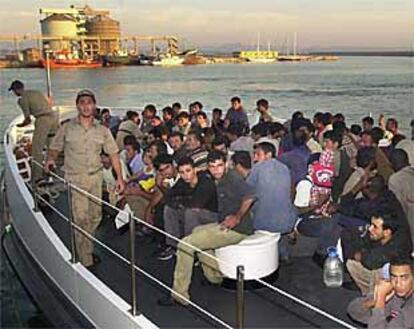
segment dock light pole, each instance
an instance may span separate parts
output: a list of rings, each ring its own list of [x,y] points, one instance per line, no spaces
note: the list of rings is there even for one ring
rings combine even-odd
[[[245,303],[244,294],[244,278],[245,270],[243,265],[239,265],[238,267],[237,265],[237,287],[236,308],[236,328],[241,329],[245,328],[244,327]]]
[[[72,195],[72,186],[70,182],[67,183],[68,195],[67,193],[68,199],[68,215],[70,227],[71,245],[71,252],[72,256],[71,260],[72,264],[77,262],[76,243],[75,236],[75,231],[73,219]]]
[[[130,246],[130,251],[131,273],[131,312],[133,316],[139,315],[137,313],[137,301],[136,284],[136,280],[135,257],[135,219],[132,218],[131,214],[128,214],[129,224],[130,234],[129,238]]]
[[[52,51],[50,50],[50,46],[47,44],[43,45],[46,59],[46,68],[45,66],[46,74],[47,92],[47,96],[49,100],[52,95],[51,85],[51,81],[50,62],[50,55]]]

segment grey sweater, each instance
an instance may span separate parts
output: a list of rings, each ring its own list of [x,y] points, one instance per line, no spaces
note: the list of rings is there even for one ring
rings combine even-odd
[[[414,328],[414,298],[412,293],[409,298],[405,299],[395,296],[386,304],[384,309],[373,309],[371,316],[368,323],[368,329],[372,329],[393,328],[403,329]]]

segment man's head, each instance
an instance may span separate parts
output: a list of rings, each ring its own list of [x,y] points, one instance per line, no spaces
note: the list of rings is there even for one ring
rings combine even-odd
[[[171,147],[174,151],[177,151],[183,146],[184,142],[184,135],[179,132],[174,132],[170,134],[168,138],[168,142]]]
[[[155,168],[162,179],[168,179],[172,178],[176,176],[176,168],[174,167],[173,158],[172,156],[164,153],[159,155],[154,158],[153,163]]]
[[[352,124],[350,128],[350,132],[354,135],[356,136],[360,136],[362,131],[362,129],[360,125],[356,124]]]
[[[374,125],[374,119],[372,117],[368,116],[362,119],[362,127],[363,131],[371,131]]]
[[[162,121],[160,117],[159,116],[156,116],[152,117],[151,121],[151,125],[154,127],[159,127],[162,123]]]
[[[85,89],[78,92],[76,99],[76,106],[78,110],[79,115],[82,117],[94,117],[94,116],[96,112],[96,99],[94,93],[89,90]]]
[[[139,115],[138,112],[134,111],[127,111],[126,116],[127,119],[133,121],[135,124],[139,125],[140,121]]]
[[[342,113],[338,113],[334,115],[333,118],[333,123],[338,122],[345,122],[345,117]]]
[[[251,157],[248,151],[237,151],[232,155],[231,159],[233,163],[234,168],[241,176],[245,177],[250,170],[251,170],[252,164]]]
[[[254,126],[253,126],[251,130],[251,134],[252,138],[256,141],[263,137],[266,137],[268,134],[268,130],[269,124],[265,123],[259,123]]]
[[[364,131],[361,133],[361,137],[360,144],[362,147],[370,147],[374,145],[373,139],[371,133],[371,131]]]
[[[277,122],[272,122],[274,123],[270,123],[268,128],[270,136],[275,139],[280,138],[284,136],[286,132],[284,127],[281,123]]]
[[[414,285],[414,265],[413,260],[406,256],[407,257],[398,258],[391,261],[390,266],[390,274],[391,282],[393,286],[395,294],[401,298],[407,298],[413,293]]]
[[[295,120],[295,128],[303,133],[305,137],[306,141],[310,139],[313,136],[314,130],[315,129],[312,123],[309,119],[301,118]]]
[[[8,90],[9,91],[13,91],[13,93],[17,96],[21,96],[24,90],[24,84],[20,80],[16,80],[12,82]]]
[[[182,107],[181,103],[177,102],[176,102],[172,104],[172,108],[174,111],[175,115],[177,115],[180,111]]]
[[[201,110],[202,112],[203,107],[202,103],[198,101],[194,101],[196,102],[192,103],[190,107],[191,111],[192,114],[196,114],[200,112]]]
[[[365,186],[362,190],[362,194],[367,198],[371,200],[373,200],[377,199],[385,194],[386,189],[386,185],[385,181],[383,177],[379,175],[375,175],[375,176],[371,178],[368,182],[367,186]]]
[[[398,226],[396,220],[397,214],[396,214],[388,209],[384,211],[380,210],[375,214],[371,218],[371,223],[369,227],[369,234],[372,241],[378,242],[384,245],[390,241],[393,235],[397,230]]]
[[[229,126],[227,130],[227,135],[230,141],[232,142],[236,140],[240,137],[243,136],[243,128],[239,125],[233,124]]]
[[[208,155],[207,159],[208,163],[208,169],[210,173],[215,180],[219,180],[222,179],[226,171],[226,155],[223,153],[219,151],[211,151]]]
[[[260,113],[264,113],[268,111],[269,107],[269,102],[265,99],[260,99],[256,102],[257,110]]]
[[[391,156],[391,161],[393,168],[396,172],[410,165],[409,163],[409,159],[407,154],[404,150],[400,149],[396,149],[392,151]]]
[[[323,145],[325,150],[335,151],[336,150],[341,146],[342,140],[342,135],[338,132],[331,130],[332,131],[328,131],[323,134]]]
[[[218,108],[214,108],[216,109],[213,109],[212,113],[212,117],[213,121],[219,121],[221,119],[222,115],[222,110]]]
[[[208,118],[206,113],[202,111],[201,111],[196,114],[196,120],[199,127],[204,128],[208,127],[209,123],[208,122]]]
[[[234,110],[239,110],[243,107],[241,105],[241,101],[240,97],[235,96],[237,97],[232,97],[231,100],[231,105]]]
[[[187,149],[190,151],[192,151],[202,146],[202,136],[199,134],[195,132],[190,132],[187,136],[186,143]]]
[[[166,122],[171,121],[174,117],[174,111],[172,107],[168,106],[164,108],[163,107],[162,114],[164,122]]]
[[[375,127],[371,129],[371,136],[374,144],[377,145],[379,144],[380,140],[384,138],[384,131],[379,127]]]
[[[396,119],[394,118],[389,118],[386,123],[386,130],[392,132],[394,134],[398,132],[398,123]]]
[[[276,154],[276,150],[274,145],[270,143],[266,142],[261,142],[263,143],[256,144],[254,148],[254,163],[258,163],[275,158]]]
[[[181,127],[185,127],[189,123],[190,117],[188,113],[186,112],[182,112],[178,115],[177,120],[178,118],[178,126]]]
[[[156,108],[153,104],[149,104],[145,106],[143,113],[143,118],[148,121],[150,121],[156,114]]]
[[[148,147],[147,149],[149,152],[150,158],[153,159],[159,155],[162,154],[167,154],[167,147],[164,141],[158,140],[154,140],[156,141],[151,142]]]
[[[230,145],[228,138],[222,135],[219,135],[215,137],[212,142],[212,150],[219,151],[227,155],[228,153],[228,149]]]
[[[370,167],[371,169],[375,169],[376,165],[376,161],[375,159],[376,155],[376,151],[374,147],[363,147],[358,150],[356,157],[356,162],[357,166],[361,168],[365,168]]]
[[[138,153],[140,153],[140,145],[137,141],[135,137],[131,135],[129,135],[125,137],[123,141],[124,143],[124,148],[127,154],[128,161],[129,160],[130,160]]]
[[[177,167],[179,173],[184,182],[191,184],[197,181],[197,173],[196,169],[194,165],[194,161],[189,157],[184,157],[178,162]]]

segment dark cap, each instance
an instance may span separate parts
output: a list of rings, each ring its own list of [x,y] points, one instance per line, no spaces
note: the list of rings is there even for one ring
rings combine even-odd
[[[84,96],[88,96],[92,98],[93,102],[96,103],[96,100],[95,95],[92,91],[87,89],[82,89],[84,90],[79,91],[76,98],[76,103],[78,102],[80,98]]]
[[[16,80],[12,82],[8,90],[9,91],[15,90],[18,89],[22,89],[24,88],[24,84],[20,80]]]

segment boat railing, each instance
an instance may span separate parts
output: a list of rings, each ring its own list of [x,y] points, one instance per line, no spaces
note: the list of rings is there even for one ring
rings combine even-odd
[[[69,216],[64,215],[62,212],[38,193],[32,189],[35,207],[35,211],[39,211],[37,204],[40,200],[53,211],[70,224],[72,262],[77,263],[75,243],[75,230],[82,234],[131,267],[131,311],[133,315],[137,314],[138,310],[137,306],[138,302],[137,297],[136,272],[140,273],[172,294],[187,303],[195,309],[213,320],[225,328],[232,328],[232,326],[184,296],[176,292],[163,282],[135,264],[135,227],[136,223],[142,224],[150,229],[194,250],[196,252],[217,262],[237,269],[236,319],[236,328],[244,328],[244,269],[242,265],[238,264],[231,264],[222,260],[179,238],[141,219],[82,189],[60,176],[51,170],[50,175],[66,185],[68,189]],[[112,209],[117,212],[122,212],[129,220],[129,226],[130,234],[129,241],[130,259],[128,259],[83,229],[73,221],[71,213],[71,196],[73,190],[84,195],[95,202],[102,204]],[[324,317],[346,328],[352,329],[356,329],[356,327],[309,303],[261,279],[257,278],[253,280],[274,292],[284,296],[296,303],[315,312]],[[34,164],[43,168],[42,164],[32,160]]]

